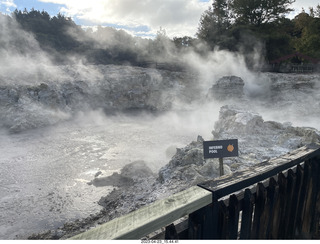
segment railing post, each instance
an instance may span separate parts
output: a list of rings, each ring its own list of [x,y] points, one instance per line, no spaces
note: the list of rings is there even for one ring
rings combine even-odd
[[[304,217],[306,209],[307,194],[308,186],[309,184],[308,183],[309,179],[310,181],[311,167],[308,159],[304,164],[303,177],[303,178],[300,195],[298,211],[297,228],[297,238],[305,238],[306,234],[304,231],[303,224],[304,226]]]
[[[315,163],[317,166],[317,178],[316,176],[317,182],[316,204],[315,209],[315,218],[313,222],[314,235],[315,235],[314,237],[318,239],[320,238],[320,176],[319,178],[320,172],[320,157],[318,157],[315,159]]]
[[[218,207],[217,228],[218,237],[214,239],[227,239],[228,235],[228,226],[229,212],[227,207],[224,201],[218,201],[217,203]]]
[[[212,206],[211,204],[209,205],[204,207],[195,212],[190,214],[189,216],[188,225],[188,238],[191,239],[214,239],[212,231],[213,221]]]
[[[293,171],[291,168],[288,172],[287,178],[288,184],[287,201],[287,205],[285,221],[285,238],[288,239],[292,239],[293,237],[294,230],[293,225],[294,227],[294,221],[296,206],[297,202],[296,200],[296,196],[297,192],[295,192],[297,180],[297,176]]]
[[[212,239],[220,239],[220,234],[218,230],[219,228],[219,210],[218,199],[215,193],[213,191],[212,196]]]
[[[220,176],[223,176],[224,175],[224,171],[223,158],[219,158],[219,166]]]
[[[263,222],[263,214],[265,206],[266,200],[267,191],[266,190],[262,183],[258,183],[256,187],[257,191],[256,196],[254,216],[253,225],[251,236],[252,239],[259,239],[262,230],[261,226]]]
[[[302,229],[303,234],[303,238],[308,238],[308,239],[312,237],[315,230],[314,226],[316,211],[316,203],[318,191],[318,183],[317,183],[319,176],[318,169],[318,165],[316,161],[316,159],[309,159],[311,160],[307,163],[310,164],[310,175],[309,179],[308,184],[306,199],[306,204],[304,218]]]
[[[238,237],[238,233],[239,215],[240,208],[239,203],[239,201],[236,195],[234,194],[230,196],[229,201],[228,212],[229,210],[228,227],[228,231],[227,238],[230,239],[237,239]]]
[[[298,235],[300,227],[301,221],[300,217],[301,205],[302,198],[301,195],[303,190],[302,190],[304,174],[304,170],[300,164],[298,166],[297,164],[296,173],[297,180],[296,182],[295,193],[293,201],[295,201],[295,209],[293,225],[292,230],[292,238],[296,238]]]
[[[310,230],[312,234],[315,234],[320,223],[319,224],[319,219],[320,209],[318,208],[320,204],[320,203],[318,203],[320,191],[320,176],[319,178],[320,172],[320,167],[319,162],[320,164],[320,158],[318,157],[317,157],[312,160],[313,175],[312,173],[312,175],[314,187],[313,196],[313,202],[312,207],[314,212],[313,212],[311,216],[312,218],[311,226]]]
[[[279,197],[280,201],[279,210],[278,215],[279,213],[279,230],[277,239],[284,239],[285,237],[285,222],[287,203],[287,189],[288,184],[287,179],[281,171],[278,175],[279,193]]]
[[[203,227],[203,231],[202,235],[203,239],[213,239],[212,231],[213,223],[213,211],[212,205],[211,205],[204,207],[205,218],[204,216]]]
[[[165,240],[170,240],[175,239],[175,240],[179,239],[178,236],[176,229],[173,223],[170,225],[166,226],[165,231]]]
[[[267,191],[268,198],[270,202],[270,208],[269,213],[270,217],[269,222],[267,228],[267,234],[266,239],[276,239],[276,238],[278,231],[278,225],[277,227],[278,221],[275,221],[275,216],[277,220],[278,215],[277,217],[276,214],[276,208],[278,200],[279,194],[279,186],[275,179],[272,176],[269,180],[269,185]]]
[[[242,213],[241,229],[240,234],[240,239],[250,239],[251,234],[252,222],[252,218],[254,201],[254,197],[249,189],[246,189],[244,195]]]

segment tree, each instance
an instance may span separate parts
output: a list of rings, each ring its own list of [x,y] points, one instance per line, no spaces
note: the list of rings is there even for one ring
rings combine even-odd
[[[315,11],[315,16],[319,18],[320,18],[320,5],[318,4]]]
[[[175,47],[173,41],[167,36],[166,31],[164,28],[160,27],[160,28],[157,32],[156,38],[154,40],[152,44],[152,48],[151,52],[155,59],[159,62],[164,62],[171,61],[173,55],[175,51]]]
[[[265,42],[266,54],[265,56],[266,60],[271,61],[283,56],[289,55],[295,52],[295,50],[292,41],[295,35],[294,26],[293,22],[289,19],[283,18],[277,21],[261,25],[258,29],[258,33]]]
[[[295,32],[294,46],[296,50],[304,54],[310,55],[310,56],[319,58],[320,56],[319,45],[320,47],[320,19],[318,18],[314,18],[308,14],[304,12],[302,12],[295,17],[293,21],[294,22]]]
[[[197,35],[198,38],[207,42],[213,47],[217,45],[219,46],[223,46],[228,30],[231,25],[231,21],[228,4],[228,0],[214,0],[212,6],[207,9],[201,17]]]
[[[189,36],[185,36],[183,37],[175,37],[174,36],[173,41],[175,45],[178,49],[186,49],[193,46],[194,38],[193,38]]]
[[[230,6],[232,13],[238,23],[257,26],[260,26],[261,24],[268,23],[275,21],[278,19],[285,17],[285,15],[294,10],[288,7],[296,0],[231,0]]]
[[[309,8],[310,12],[310,16],[312,17],[316,17],[320,18],[320,6],[319,3],[316,7],[316,8],[311,7]]]

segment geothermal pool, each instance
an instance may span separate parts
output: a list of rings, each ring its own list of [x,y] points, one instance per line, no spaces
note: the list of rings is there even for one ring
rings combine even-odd
[[[139,160],[144,160],[155,173],[169,161],[172,152],[168,152],[167,148],[182,147],[196,139],[198,133],[210,138],[214,121],[218,115],[218,108],[213,108],[211,116],[200,112],[196,115],[186,111],[180,113],[170,112],[160,115],[117,115],[107,116],[99,111],[78,114],[75,119],[53,126],[31,130],[16,134],[11,134],[1,131],[0,148],[0,210],[0,239],[25,239],[28,235],[42,231],[56,228],[68,221],[86,217],[100,211],[102,207],[97,204],[100,197],[105,196],[112,190],[113,186],[101,187],[86,184],[93,179],[96,173],[100,171],[107,175],[117,172],[126,164]],[[199,119],[203,119],[203,123],[195,123]]]

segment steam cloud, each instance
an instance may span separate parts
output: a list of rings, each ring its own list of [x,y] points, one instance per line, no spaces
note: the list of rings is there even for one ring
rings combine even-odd
[[[184,76],[174,78],[164,71],[156,71],[148,69],[138,71],[139,76],[147,76],[146,82],[152,83],[145,86],[134,82],[129,85],[129,79],[138,73],[135,69],[127,66],[108,68],[95,65],[86,65],[87,61],[84,57],[65,56],[71,65],[63,66],[57,66],[50,60],[54,60],[49,53],[42,50],[34,36],[20,28],[16,21],[8,21],[8,16],[1,15],[0,29],[1,27],[0,48],[1,55],[0,64],[0,83],[3,96],[1,110],[2,125],[6,126],[13,120],[19,128],[19,120],[34,120],[26,128],[35,128],[39,125],[53,124],[62,120],[69,119],[76,113],[83,110],[93,110],[114,108],[118,104],[112,104],[115,100],[110,99],[111,91],[116,91],[120,92],[122,88],[126,90],[127,95],[139,97],[150,96],[147,101],[149,106],[157,106],[157,101],[161,106],[161,110],[173,109],[195,111],[193,118],[202,118],[210,114],[217,114],[218,109],[223,103],[216,101],[212,102],[204,101],[209,88],[221,77],[232,75],[241,77],[245,83],[244,91],[247,99],[252,99],[253,108],[264,113],[270,118],[282,120],[284,117],[299,121],[300,114],[305,116],[305,109],[311,104],[317,112],[315,97],[320,95],[311,88],[309,96],[302,90],[299,94],[305,97],[298,110],[292,112],[296,101],[284,94],[287,100],[287,104],[276,104],[276,109],[268,110],[274,96],[272,88],[275,78],[266,74],[254,72],[247,68],[245,58],[241,52],[235,53],[217,49],[213,51],[202,51],[207,55],[200,55],[198,51],[189,50],[186,52],[176,49],[174,45],[165,39],[160,40],[164,51],[161,57],[154,57],[155,60],[184,63],[191,75],[186,83]],[[128,39],[125,46],[114,36],[116,32],[106,28],[108,38],[98,38],[89,31],[84,35],[77,35],[77,31],[71,28],[67,32],[79,41],[85,42],[95,37],[94,45],[100,48],[104,48],[116,46],[127,50],[131,49],[147,51],[143,47],[149,43],[146,39],[134,38],[124,33],[119,33]],[[30,89],[34,92],[42,88],[41,84],[47,85],[47,97],[51,97],[51,101],[35,101],[35,98],[20,91]],[[252,62],[258,67],[261,63],[259,54],[263,51],[261,44],[256,42],[252,53],[245,53],[246,57],[251,57]],[[212,127],[212,121],[207,124],[199,120],[195,119],[198,128],[207,128]],[[82,96],[75,97],[75,89],[82,90]],[[197,48],[201,50],[207,50],[206,45],[200,43]],[[316,75],[313,84],[314,88],[319,85]],[[72,101],[67,101],[65,97],[73,93]],[[171,123],[175,121],[177,117],[171,119]],[[58,103],[59,107],[49,102]],[[53,94],[57,99],[52,99]],[[112,96],[118,96],[113,92]],[[199,111],[205,111],[201,115]],[[141,92],[144,88],[145,93]]]
[[[89,65],[85,57],[64,56],[71,64],[57,66],[52,62],[53,58],[49,53],[42,50],[34,36],[20,28],[16,22],[8,20],[7,16],[0,15],[0,132],[1,154],[5,163],[21,158],[32,161],[29,171],[40,162],[43,170],[49,163],[53,170],[57,162],[64,167],[77,168],[76,176],[71,173],[67,177],[77,177],[81,173],[86,174],[87,166],[92,171],[98,161],[106,168],[116,171],[131,161],[142,160],[155,172],[168,163],[168,158],[175,153],[175,148],[183,147],[200,134],[205,140],[213,140],[211,132],[219,116],[220,107],[226,104],[232,104],[259,113],[264,119],[291,123],[296,126],[310,126],[320,129],[319,113],[320,109],[319,74],[305,75],[258,73],[247,68],[244,53],[233,53],[217,49],[211,51],[202,43],[193,50],[182,52],[176,49],[171,42],[162,41],[164,53],[153,60],[171,62],[181,61],[188,72],[174,72],[138,67],[110,65]],[[244,96],[240,98],[220,100],[208,99],[208,91],[222,76],[240,76],[244,82]],[[31,144],[32,153],[40,151],[43,155],[36,158],[13,144],[17,139],[20,146],[26,143],[30,134],[35,145],[41,145],[41,136],[47,147],[55,146],[52,151],[63,155],[57,160],[46,161],[48,152]],[[142,47],[148,44],[147,40],[127,36],[132,42],[132,46],[122,46],[116,38],[102,39],[95,39],[94,45],[98,48],[104,48],[116,46],[121,48],[148,51]],[[257,66],[261,65],[260,58],[261,46],[258,42],[252,53],[246,53]],[[95,36],[87,32],[87,36],[77,36],[75,29],[68,29],[69,33],[83,43]],[[18,135],[11,135],[6,132],[20,132],[35,128],[35,131],[27,132],[21,142]],[[20,195],[23,203],[27,197],[22,190]],[[8,172],[14,176],[18,174],[8,166]],[[48,181],[41,178],[41,172],[37,171],[39,180]],[[120,113],[129,109],[134,113]],[[7,151],[6,142],[11,145]],[[21,161],[15,164],[20,168]],[[52,193],[51,184],[47,187]],[[46,198],[45,193],[39,202]],[[65,171],[60,174],[63,178]],[[46,127],[42,130],[37,128]],[[33,197],[30,202],[34,203]]]

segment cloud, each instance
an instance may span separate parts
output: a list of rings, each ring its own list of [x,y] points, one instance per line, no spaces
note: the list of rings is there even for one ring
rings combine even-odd
[[[292,19],[293,18],[297,15],[302,12],[302,9],[304,9],[308,14],[310,6],[315,8],[315,7],[320,4],[320,2],[316,0],[297,0],[289,7],[295,10],[288,15],[288,17]]]
[[[14,0],[0,0],[0,8],[1,10],[3,6],[4,7],[6,8],[6,12],[11,12],[10,9],[11,8],[16,8],[17,6],[14,2]]]
[[[59,11],[65,14],[72,17],[83,25],[106,25],[127,30],[131,34],[141,36],[151,36],[156,34],[160,27],[164,28],[169,37],[193,36],[196,34],[200,18],[203,13],[213,2],[209,0],[142,0],[138,1],[134,0],[92,0],[88,1],[70,0],[38,0],[42,2],[59,4],[64,6]],[[303,6],[306,11],[312,6],[314,7],[319,3],[315,0],[297,0],[290,6],[295,9],[288,17],[292,18],[301,12]],[[146,26],[150,29],[147,31],[142,29]]]
[[[147,26],[155,33],[161,26],[166,30],[169,37],[188,35],[193,37],[196,32],[201,14],[206,10],[211,3],[197,0],[145,0],[141,1],[131,0],[93,0],[89,1],[69,0],[41,0],[39,1],[51,3],[62,4],[66,7],[61,8],[61,12],[68,16],[93,24],[112,24],[131,27]]]
[[[301,12],[302,8],[306,9],[304,10],[309,10],[309,7],[315,7],[320,4],[319,1],[315,0],[298,0],[292,4],[292,8],[293,8],[297,11]]]
[[[1,6],[2,5],[5,5],[7,7],[17,7],[13,0],[4,0],[0,1]]]

